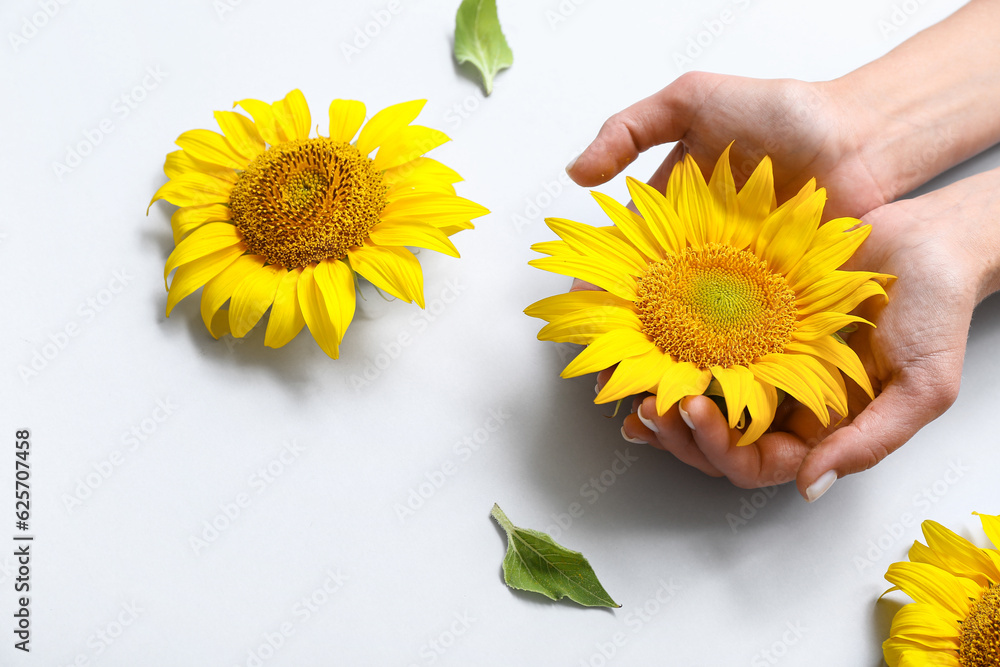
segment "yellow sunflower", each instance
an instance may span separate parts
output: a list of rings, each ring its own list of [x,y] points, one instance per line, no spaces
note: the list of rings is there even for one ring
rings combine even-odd
[[[871,232],[855,218],[839,218],[819,225],[826,197],[812,179],[789,201],[777,207],[770,160],[765,156],[741,191],[735,188],[727,147],[707,184],[692,156],[675,165],[664,194],[630,177],[626,182],[639,216],[602,193],[591,193],[615,225],[597,228],[564,219],[546,219],[548,225],[562,240],[537,243],[533,249],[549,256],[530,261],[534,267],[585,280],[607,291],[579,291],[545,298],[524,311],[549,323],[538,333],[538,339],[588,345],[561,374],[567,378],[618,366],[594,401],[601,404],[646,391],[656,393],[656,409],[661,416],[683,397],[707,392],[723,396],[731,429],[744,422],[744,409],[752,419],[738,444],[754,443],[772,423],[781,389],[812,410],[824,426],[830,423],[829,407],[842,416],[847,414],[846,386],[841,370],[872,396],[872,387],[858,356],[835,333],[853,323],[871,323],[849,312],[870,296],[886,296],[882,285],[892,276],[838,270]]]
[[[321,348],[334,359],[355,311],[355,272],[392,296],[424,306],[421,266],[407,246],[428,248],[456,257],[460,255],[448,236],[473,226],[470,220],[489,211],[456,195],[453,184],[462,179],[456,172],[423,154],[449,140],[441,131],[412,124],[426,101],[404,102],[381,110],[365,124],[366,109],[362,102],[338,99],[329,106],[329,136],[310,137],[311,115],[303,94],[297,89],[272,105],[252,98],[237,102],[249,115],[219,110],[214,114],[222,132],[190,130],[175,141],[183,149],[169,154],[163,169],[170,180],[157,191],[150,204],[162,199],[181,207],[170,218],[176,246],[165,264],[164,279],[176,270],[168,289],[167,316],[178,302],[203,286],[200,311],[206,326],[215,338],[228,333],[240,338],[251,330],[270,307],[264,345],[278,348],[291,341],[306,324]]]
[[[884,577],[895,586],[889,591],[901,590],[916,601],[898,610],[893,620],[890,637],[883,645],[884,656],[890,667],[1000,667],[1000,552],[996,549],[981,549],[936,522],[926,521],[921,525],[927,545],[915,541],[909,553],[909,562],[893,563]],[[984,531],[995,546],[1000,546],[1000,516],[979,514]]]

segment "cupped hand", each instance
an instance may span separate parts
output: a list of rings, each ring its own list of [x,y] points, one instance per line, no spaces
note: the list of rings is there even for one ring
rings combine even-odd
[[[659,144],[678,142],[648,183],[662,191],[674,164],[689,152],[704,170],[709,170],[726,146],[735,141],[732,151],[733,171],[739,188],[766,154],[772,159],[778,201],[785,201],[813,176],[828,190],[827,217],[859,216],[893,199],[892,183],[879,181],[870,165],[879,158],[865,153],[872,144],[874,123],[868,121],[864,104],[858,104],[840,82],[807,83],[794,80],[763,80],[695,72],[682,76],[660,91],[609,118],[588,148],[566,170],[579,185],[591,187],[610,180],[643,152]]]
[[[878,326],[874,329],[863,325],[848,341],[862,359],[877,394],[873,401],[849,380],[849,415],[834,418],[825,430],[807,408],[789,398],[780,406],[771,430],[750,446],[736,447],[740,432],[730,429],[713,401],[703,396],[688,397],[663,416],[656,416],[654,397],[636,398],[636,412],[626,418],[622,434],[673,453],[678,459],[710,475],[725,476],[739,487],[752,488],[795,480],[801,494],[814,501],[839,477],[870,468],[906,442],[921,428],[942,414],[957,399],[969,327],[974,306],[998,287],[1000,251],[1000,199],[1000,169],[969,178],[915,199],[898,201],[872,211],[862,219],[873,231],[846,268],[874,271],[898,276],[888,288],[889,301],[886,305],[870,299],[863,315]],[[610,375],[606,370],[598,382]]]

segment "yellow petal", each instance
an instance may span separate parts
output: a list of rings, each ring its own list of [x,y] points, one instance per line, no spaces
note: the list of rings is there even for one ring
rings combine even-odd
[[[529,261],[529,265],[547,271],[580,279],[602,288],[624,299],[634,302],[637,297],[635,278],[607,267],[605,262],[581,256],[577,257],[558,256],[539,258]]]
[[[739,214],[731,241],[734,246],[741,249],[749,245],[761,223],[776,207],[771,160],[766,155],[757,166],[747,182],[739,192],[737,198],[739,209]]]
[[[992,560],[987,556],[983,550],[936,522],[928,519],[921,524],[922,531],[929,547],[942,556],[952,572],[976,581],[982,587],[994,581],[1000,583],[1000,575],[997,571]]]
[[[832,364],[844,372],[868,394],[870,398],[874,398],[873,389],[865,369],[856,352],[847,345],[838,341],[831,336],[826,336],[808,341],[792,341],[786,345],[786,351],[794,353],[812,355]]]
[[[274,348],[279,348],[291,341],[299,332],[305,323],[298,301],[297,290],[297,284],[303,270],[302,268],[296,268],[288,271],[282,278],[275,293],[265,335],[265,345]]]
[[[362,129],[356,145],[360,153],[367,156],[384,141],[401,128],[406,126],[416,119],[427,100],[415,100],[398,104],[385,108],[374,115]]]
[[[752,384],[746,407],[751,417],[751,421],[736,446],[745,446],[754,443],[766,432],[773,422],[777,406],[777,393],[774,387],[768,383],[755,380]]]
[[[171,253],[166,262],[164,272],[165,285],[168,276],[176,268],[222,249],[242,243],[242,235],[235,226],[227,222],[213,222],[201,226],[180,242]]]
[[[788,283],[796,293],[837,269],[850,258],[871,232],[871,225],[864,225],[852,231],[839,231],[851,223],[858,224],[858,220],[851,218],[843,218],[830,221],[821,226],[814,239],[813,247],[787,274]],[[837,233],[829,232],[837,229]]]
[[[878,295],[885,297],[885,291],[881,285],[891,279],[890,275],[869,272],[853,271],[834,271],[806,287],[801,293],[796,295],[796,307],[800,316],[826,311],[849,312],[867,298]]]
[[[448,184],[453,184],[464,180],[458,173],[434,159],[425,157],[419,157],[405,164],[386,170],[383,176],[384,182],[390,186],[412,179],[420,181],[435,181]]]
[[[756,378],[785,391],[812,411],[824,426],[829,425],[829,415],[824,402],[822,391],[817,388],[819,380],[800,363],[798,363],[795,355],[781,354],[770,354],[762,357],[750,365],[750,369]]]
[[[369,238],[375,245],[386,246],[408,246],[428,248],[455,257],[460,257],[457,249],[447,236],[439,229],[428,224],[414,220],[409,221],[398,219],[390,221],[384,221],[374,226],[369,233]]]
[[[229,203],[232,184],[204,174],[189,173],[185,176],[172,179],[159,188],[150,201],[149,207],[158,200],[164,199],[177,206],[189,206],[216,203]]]
[[[637,332],[641,331],[642,326],[632,307],[620,307],[612,305],[606,305],[572,311],[554,319],[539,331],[537,339],[558,342],[569,342],[581,344],[588,344],[601,335],[617,329],[627,329]]]
[[[644,354],[655,347],[648,337],[637,331],[630,329],[613,329],[595,339],[562,371],[561,377],[570,378],[602,370],[611,366],[626,358]]]
[[[708,184],[708,188],[711,195],[719,204],[719,209],[723,217],[722,224],[713,226],[710,230],[709,242],[729,242],[735,232],[739,211],[737,193],[730,163],[730,153],[733,143],[730,143],[723,152],[716,164]]]
[[[574,221],[556,218],[546,218],[545,223],[571,247],[579,254],[601,259],[614,264],[626,273],[637,276],[643,275],[648,267],[647,261],[631,246],[606,233],[602,233],[596,228]]]
[[[822,188],[801,199],[798,195],[781,206],[766,218],[753,245],[757,256],[764,260],[773,272],[783,274],[790,270],[802,257],[808,248],[818,228],[826,199],[826,191]],[[799,193],[812,190],[807,186]]]
[[[650,246],[649,253],[636,243],[652,260],[664,257],[664,251],[673,254],[679,254],[685,248],[685,229],[672,206],[665,197],[654,188],[628,176],[626,180],[631,197],[645,224],[643,230],[642,241]],[[624,213],[619,212],[618,218],[631,218],[631,211],[623,207]],[[653,237],[651,241],[646,240],[649,236]],[[622,228],[628,236],[627,228]],[[632,235],[638,235],[637,231]]]
[[[303,270],[297,284],[297,290],[298,302],[301,308],[302,315],[315,340],[327,355],[335,359],[339,357],[339,346],[340,338],[332,321],[326,304],[314,278],[315,265],[308,265]]]
[[[250,114],[254,121],[255,127],[262,138],[270,145],[276,145],[287,140],[277,121],[272,105],[262,101],[248,98],[235,103],[234,106],[240,106]]]
[[[793,340],[802,341],[812,341],[832,334],[855,322],[863,323],[874,327],[874,324],[858,316],[834,312],[822,312],[816,313],[796,322],[796,328],[793,334]]]
[[[332,140],[350,143],[362,125],[366,114],[366,109],[364,103],[354,100],[334,99],[329,108],[329,135]]]
[[[228,312],[229,332],[236,338],[241,338],[253,328],[272,304],[278,287],[287,274],[286,269],[273,265],[262,266],[246,277],[233,291]]]
[[[231,220],[231,209],[227,206],[220,204],[210,204],[208,205],[183,207],[176,209],[171,218],[171,224],[174,236],[175,245],[180,243],[183,238],[196,229],[208,222],[219,222]]]
[[[551,296],[534,303],[524,311],[527,315],[545,320],[550,322],[560,317],[580,310],[596,308],[633,308],[632,303],[605,291],[581,290]]]
[[[947,621],[935,606],[925,603],[912,603],[904,606],[897,612],[892,621],[890,635],[894,637],[900,637],[921,643],[928,648],[941,649],[957,649],[961,626],[956,620]]]
[[[337,335],[338,342],[342,340],[354,316],[356,305],[355,282],[353,272],[345,261],[329,258],[317,263],[313,276],[333,328]]]
[[[265,150],[265,143],[254,123],[248,118],[242,114],[230,111],[215,111],[214,116],[229,144],[235,152],[245,160],[244,165],[250,162]]]
[[[731,429],[736,427],[753,391],[754,377],[748,368],[741,366],[734,366],[730,368],[725,368],[718,366],[713,366],[710,370],[721,386],[726,402],[729,426]]]
[[[382,171],[403,165],[421,156],[425,153],[447,142],[451,139],[439,130],[421,126],[412,125],[402,127],[383,141],[371,167],[377,171]]]
[[[201,306],[201,315],[206,326],[215,338],[219,338],[219,333],[212,330],[212,323],[216,315],[224,304],[230,299],[236,287],[250,275],[258,270],[264,265],[265,259],[258,255],[242,255],[217,275],[207,282],[202,293]],[[226,320],[228,326],[228,316]]]
[[[224,182],[230,185],[234,184],[237,178],[237,173],[234,169],[202,161],[195,158],[188,152],[184,150],[176,150],[167,155],[164,166],[164,173],[171,179],[182,179],[190,175],[204,175]]]
[[[987,536],[996,548],[1000,549],[1000,516],[977,513],[982,523],[983,529]]]
[[[956,618],[963,618],[967,616],[970,605],[968,590],[957,577],[936,567],[922,563],[898,562],[889,566],[885,578],[889,582],[900,587],[904,592],[917,602],[927,603],[944,609]]]
[[[709,227],[720,222],[716,201],[711,197],[701,171],[693,157],[689,153],[683,161],[678,197],[676,208],[678,216],[685,226],[685,236],[688,243],[695,249],[701,249],[707,241]]]
[[[178,269],[169,287],[166,312],[168,318],[176,303],[200,288],[217,275],[244,253],[246,248],[242,243],[238,245],[222,249],[185,264]]]
[[[615,371],[595,399],[595,403],[607,403],[645,392],[654,392],[658,386],[662,376],[670,366],[676,363],[655,346],[643,354],[623,359],[619,362]]]
[[[679,362],[668,366],[663,375],[657,388],[656,407],[658,414],[663,415],[678,401],[686,396],[702,394],[708,386],[711,380],[712,374],[710,370],[700,368],[689,362]]]
[[[459,197],[443,195],[438,193],[418,193],[395,199],[384,208],[381,215],[382,221],[418,219],[438,227],[475,218],[490,213],[487,209],[476,203]]]
[[[206,162],[234,169],[244,169],[247,165],[246,160],[239,155],[222,135],[208,130],[198,129],[185,132],[174,142],[196,159]]]
[[[363,246],[351,248],[348,252],[351,267],[358,273],[377,287],[407,302],[416,301],[422,309],[424,305],[422,274],[419,262],[413,254],[404,248],[374,246],[367,243]]]
[[[961,667],[957,655],[957,651],[926,651],[909,650],[901,655],[898,664],[892,667]]]
[[[275,117],[285,136],[288,141],[309,139],[311,125],[311,117],[309,109],[303,94],[300,90],[296,89],[288,93],[283,100],[276,102],[272,105]]]

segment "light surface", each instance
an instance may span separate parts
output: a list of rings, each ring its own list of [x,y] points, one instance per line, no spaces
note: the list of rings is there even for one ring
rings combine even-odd
[[[994,420],[1000,392],[1000,301],[991,298],[975,314],[960,398],[953,408],[874,470],[839,481],[818,503],[808,506],[791,486],[750,492],[704,476],[659,451],[623,442],[609,407],[592,405],[594,377],[560,380],[557,374],[576,350],[535,341],[539,324],[520,312],[532,301],[568,288],[567,279],[527,267],[530,243],[554,237],[541,223],[546,214],[596,223],[604,218],[586,190],[570,185],[562,170],[610,114],[669,83],[681,72],[674,59],[699,38],[705,44],[687,68],[763,77],[833,78],[867,62],[955,9],[960,2],[720,2],[500,1],[500,17],[516,59],[484,99],[475,75],[454,65],[449,50],[457,2],[321,2],[257,0],[104,3],[10,0],[1,8],[0,80],[3,84],[0,233],[2,379],[0,383],[0,517],[0,638],[0,664],[141,666],[514,665],[877,665],[895,602],[876,603],[888,564],[903,557],[927,517],[982,541],[973,510],[997,513],[996,472],[1000,464]],[[421,120],[454,138],[432,154],[466,177],[458,192],[494,211],[455,238],[462,260],[422,251],[428,309],[384,301],[370,289],[334,362],[304,333],[282,350],[265,349],[260,326],[243,342],[211,339],[201,321],[195,296],[164,318],[163,263],[171,248],[168,204],[144,209],[163,179],[162,162],[183,130],[215,127],[211,113],[245,97],[272,100],[301,87],[322,127],[331,98],[363,99],[371,112],[398,101],[428,98]],[[544,530],[587,556],[621,610],[585,609],[507,590],[500,578],[503,536],[488,516],[496,501],[518,525]],[[13,439],[18,427],[32,432],[32,654],[13,650]],[[934,185],[1000,164],[995,150],[963,165]],[[658,147],[626,172],[647,178],[670,147]],[[69,173],[55,174],[70,148],[89,142],[92,148]],[[35,376],[20,377],[36,355],[49,354]],[[623,176],[600,189],[624,200]],[[16,48],[9,34],[33,34]],[[724,9],[734,18],[719,30]]]

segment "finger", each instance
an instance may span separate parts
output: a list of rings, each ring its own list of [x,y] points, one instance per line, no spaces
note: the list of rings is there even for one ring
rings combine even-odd
[[[907,374],[894,380],[849,424],[837,430],[817,445],[805,458],[798,472],[796,481],[800,492],[809,502],[816,501],[840,477],[869,469],[905,443],[921,428],[942,414],[956,400],[958,388],[957,382],[940,382],[936,385],[922,380],[920,374]]]
[[[806,445],[799,438],[787,433],[768,433],[753,444],[742,446],[737,446],[741,433],[734,429],[730,429],[720,410],[712,400],[701,395],[684,399],[679,407],[685,411],[694,427],[692,433],[695,444],[704,454],[709,463],[725,475],[734,485],[744,488],[756,488],[780,484],[791,480],[806,452]]]
[[[676,406],[663,415],[657,415],[655,405],[655,395],[645,399],[634,416],[643,424],[653,437],[649,442],[654,446],[669,452],[682,462],[699,470],[713,477],[720,477],[724,475],[714,466],[713,466],[695,444],[690,430],[683,421]]]
[[[597,286],[577,278],[574,278],[572,285],[569,291],[571,292],[576,291],[602,291],[600,287]]]
[[[579,185],[589,187],[604,183],[619,173],[642,152],[656,145],[678,141],[684,136],[708,88],[704,84],[711,75],[682,76],[662,90],[616,114],[606,121],[595,139],[567,168],[568,175]]]
[[[648,181],[648,184],[661,193],[665,191],[669,178],[675,165],[684,159],[688,152],[687,148],[683,143],[678,142]]]

